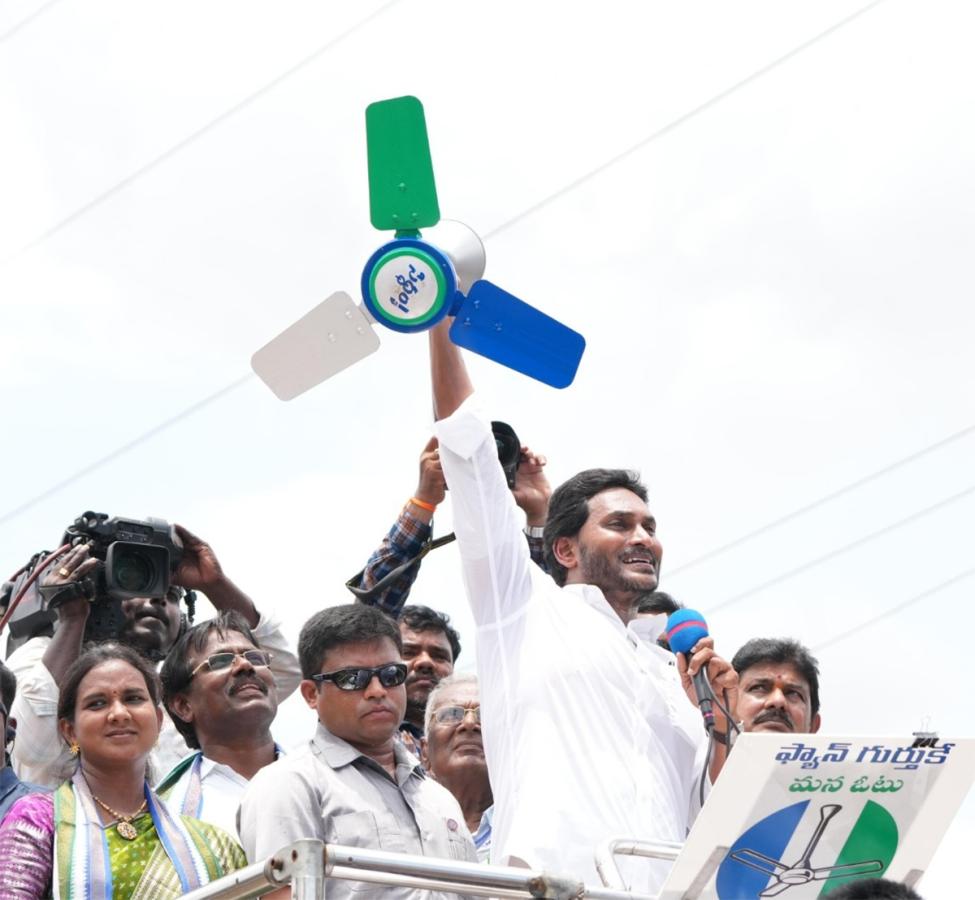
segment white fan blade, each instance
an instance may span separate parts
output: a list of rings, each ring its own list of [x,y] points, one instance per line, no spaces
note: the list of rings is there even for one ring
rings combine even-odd
[[[361,308],[345,292],[336,292],[255,353],[251,360],[252,369],[271,389],[280,400],[292,399],[376,351],[379,346],[379,338]]]

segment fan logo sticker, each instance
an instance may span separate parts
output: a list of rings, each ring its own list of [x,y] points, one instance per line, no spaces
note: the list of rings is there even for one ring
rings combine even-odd
[[[390,320],[403,324],[421,324],[436,315],[443,305],[446,291],[442,275],[431,259],[412,251],[402,251],[385,256],[376,266],[371,277],[371,293],[378,312]]]
[[[893,816],[879,803],[868,799],[863,806],[848,803],[845,814],[843,804],[806,800],[775,811],[750,827],[735,842],[718,870],[716,886],[719,899],[788,896],[792,888],[815,884],[817,896],[824,896],[843,883],[863,877],[880,877],[893,859],[898,843],[898,829]],[[813,896],[800,890],[801,896]]]

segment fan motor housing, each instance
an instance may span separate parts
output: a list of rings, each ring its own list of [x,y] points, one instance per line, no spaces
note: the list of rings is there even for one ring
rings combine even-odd
[[[413,238],[400,238],[383,245],[374,252],[365,265],[361,281],[363,301],[376,321],[393,330],[406,333],[426,330],[432,327],[449,313],[457,293],[457,278],[451,261],[442,251],[427,242]]]

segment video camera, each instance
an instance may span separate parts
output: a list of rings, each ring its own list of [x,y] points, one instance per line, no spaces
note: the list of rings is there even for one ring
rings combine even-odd
[[[99,560],[98,566],[81,582],[81,589],[91,602],[91,610],[86,624],[85,641],[102,641],[116,638],[124,623],[121,605],[123,600],[136,597],[160,598],[166,596],[183,551],[182,544],[172,525],[160,519],[133,520],[87,511],[65,530],[62,545],[90,544],[90,557]],[[60,592],[52,588],[41,589],[40,582],[61,563],[56,559],[51,561],[28,588],[9,624],[7,655],[32,637],[52,634],[57,620],[57,605],[65,599],[57,596]],[[42,552],[35,555],[0,591],[0,612],[6,609],[49,553]]]

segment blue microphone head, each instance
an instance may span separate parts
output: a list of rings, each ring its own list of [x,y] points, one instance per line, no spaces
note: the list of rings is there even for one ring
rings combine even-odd
[[[668,617],[666,628],[666,637],[672,652],[690,655],[692,649],[699,640],[708,636],[708,627],[703,615],[695,610],[684,608],[676,611]]]

